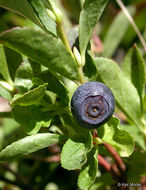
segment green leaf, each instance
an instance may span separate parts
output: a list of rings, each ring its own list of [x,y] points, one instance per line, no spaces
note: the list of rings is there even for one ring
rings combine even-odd
[[[127,174],[128,182],[134,183],[138,183],[139,182],[141,177],[146,175],[146,160],[145,162],[146,156],[146,152],[141,152],[135,151],[128,159],[128,161],[127,166],[128,170]]]
[[[85,2],[83,8],[83,9],[80,14],[79,25],[79,40],[81,55],[84,57],[87,46],[88,43],[92,33],[94,29],[96,24],[100,17],[108,1],[109,0],[85,0]]]
[[[5,118],[7,119],[3,119],[2,125],[5,138],[6,137],[10,137],[14,132],[15,131],[16,131],[20,128],[20,124],[15,121],[14,119],[10,118]]]
[[[8,100],[11,100],[11,96],[10,92],[9,92],[4,88],[1,86],[0,87],[0,97],[2,97]]]
[[[103,58],[95,58],[95,62],[97,66],[98,73],[100,77],[102,82],[104,82],[112,91],[115,97],[116,101],[116,102],[119,107],[125,114],[128,118],[129,119],[134,122],[137,126],[141,127],[142,126],[141,117],[140,101],[139,96],[137,91],[133,85],[125,76],[117,64],[113,61],[109,59]]]
[[[87,162],[82,168],[79,175],[78,180],[78,185],[81,190],[88,190],[90,186],[94,183],[95,180],[98,167],[97,155],[98,151],[97,151],[96,147],[93,147],[91,151],[88,153],[87,158]]]
[[[144,101],[143,99],[144,103],[144,109],[146,113],[146,93],[144,96]]]
[[[122,130],[118,127],[119,123],[120,122],[118,118],[114,117],[112,117],[110,121],[106,124],[102,126],[102,127],[98,129],[98,134],[99,138],[101,138],[103,142],[105,142],[113,146],[122,157],[127,157],[132,154],[132,153],[134,149],[134,142],[132,137],[127,131],[123,130]]]
[[[86,62],[84,68],[83,66],[83,71],[85,75],[86,76],[87,76],[89,81],[93,81],[96,80],[98,74],[97,69],[97,68],[93,59],[89,52],[87,52],[86,55]]]
[[[145,142],[143,136],[138,128],[134,125],[132,126],[133,125],[122,124],[118,126],[120,127],[119,128],[124,130],[130,133],[134,140],[136,144],[136,145],[140,146],[143,150],[146,150],[146,147]]]
[[[38,20],[32,8],[28,2],[26,1],[28,0],[20,0],[22,1],[18,0],[0,0],[0,7],[7,9],[16,13],[25,17],[29,19],[40,27],[41,27],[41,25]]]
[[[48,32],[50,32],[56,36],[57,35],[56,28],[56,24],[48,15],[47,11],[44,6],[44,5],[41,0],[27,0],[31,5],[34,11],[38,17],[40,21],[44,27]]]
[[[68,170],[70,170],[81,169],[81,168],[87,161],[87,157],[86,155],[88,151],[91,147],[92,142],[91,137],[91,136],[88,132],[88,135],[77,137],[72,138],[74,139],[68,139],[66,143],[64,144],[61,155],[61,163],[62,167]]]
[[[20,93],[24,93],[31,89],[33,85],[32,79],[33,77],[33,71],[27,59],[25,59],[21,64],[17,70],[14,82],[14,84],[17,89]]]
[[[39,63],[68,78],[72,80],[78,80],[79,78],[77,69],[76,64],[70,53],[67,50],[63,43],[57,38],[47,34],[41,31],[39,31],[32,29],[20,28],[17,28],[10,30],[1,34],[0,37],[0,42],[9,47],[19,52],[20,52],[29,57],[33,60]]]
[[[19,106],[17,105],[12,107],[12,112],[13,118],[25,128],[26,132],[30,135],[35,134],[39,131],[41,127],[49,127],[51,122],[51,118],[49,116],[48,112],[42,112],[40,107],[36,106]]]
[[[104,47],[103,56],[108,57],[112,56],[118,46],[123,38],[127,30],[129,25],[130,25],[130,23],[126,16],[125,17],[125,12],[124,14],[122,10],[114,19],[112,23],[109,28],[104,40]],[[131,15],[134,15],[135,11],[135,9],[134,7],[130,7],[129,6],[128,11]],[[122,26],[122,30],[121,27],[118,26]]]
[[[0,127],[0,149],[1,151],[4,141],[4,134],[3,129],[4,128]]]
[[[132,49],[131,48],[127,55],[124,62],[123,67],[123,71],[127,78],[130,79],[130,80],[136,88],[138,92],[140,99],[142,112],[143,110],[143,100],[144,96],[145,82],[145,67],[143,58],[141,54],[136,45],[134,45]]]
[[[4,47],[4,49],[6,57],[8,67],[10,75],[12,80],[14,80],[16,73],[16,72],[19,67],[19,66],[22,62],[22,56],[15,51],[13,51],[13,50],[6,47]]]
[[[5,55],[5,52],[3,47],[0,43],[0,72],[5,80],[6,80],[11,86],[12,82],[9,72],[7,63]]]
[[[15,142],[8,146],[0,152],[0,161],[5,161],[17,158],[18,157],[26,155],[44,148],[51,145],[52,144],[58,143],[62,141],[65,137],[61,135],[57,134],[45,133],[39,133],[41,134],[31,135],[33,136],[28,136],[22,139]]]
[[[13,97],[15,98],[13,98],[11,103],[12,107],[14,105],[27,106],[36,104],[40,103],[40,102],[42,99],[45,93],[46,88],[47,84],[43,84],[45,85],[41,85],[38,87],[33,89],[22,95],[19,94],[19,97],[18,94]]]
[[[59,96],[60,100],[60,103],[64,106],[62,107],[68,106],[69,102],[68,90],[65,86],[57,77],[58,76],[53,75],[50,71],[45,71],[36,76],[40,79],[44,81],[42,82],[48,83],[47,88],[47,90],[51,91],[55,93]]]
[[[86,134],[88,134],[89,131],[86,129],[77,124],[75,120],[73,118],[71,114],[72,113],[68,113],[64,114],[61,114],[60,116],[64,131],[64,135],[65,133],[67,137],[68,135],[71,139],[74,135],[75,136],[79,135],[82,136]]]
[[[114,181],[111,174],[107,173],[103,174],[102,172],[102,175],[99,177],[97,177],[94,183],[91,187],[90,190],[101,190],[108,189],[105,187],[108,187],[116,183],[115,179]]]

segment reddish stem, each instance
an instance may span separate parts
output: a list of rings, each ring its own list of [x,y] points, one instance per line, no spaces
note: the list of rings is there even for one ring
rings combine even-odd
[[[98,160],[99,164],[103,166],[107,171],[111,171],[111,166],[99,153],[98,155]]]
[[[124,163],[119,155],[115,149],[110,145],[106,143],[104,143],[104,145],[107,150],[112,156],[116,162],[119,167],[120,170],[124,172],[126,169],[126,167]]]

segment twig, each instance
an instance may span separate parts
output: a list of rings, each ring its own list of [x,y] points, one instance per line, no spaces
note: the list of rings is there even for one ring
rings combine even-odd
[[[124,163],[119,155],[115,149],[110,145],[106,143],[104,143],[104,145],[107,150],[113,157],[119,167],[119,168],[123,173],[126,169],[126,167]]]
[[[111,166],[99,153],[98,155],[98,160],[99,164],[103,166],[107,171],[111,171]]]
[[[124,5],[121,0],[116,0],[118,4],[124,13],[125,15],[128,19],[135,31],[140,41],[143,46],[145,53],[146,51],[146,43],[143,37],[135,23],[132,17],[129,13]]]

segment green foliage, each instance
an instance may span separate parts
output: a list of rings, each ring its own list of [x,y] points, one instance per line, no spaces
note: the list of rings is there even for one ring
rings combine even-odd
[[[81,169],[81,168],[87,161],[87,152],[91,149],[92,139],[91,141],[91,136],[92,135],[88,134],[85,136],[79,137],[75,137],[72,139],[68,139],[66,143],[64,144],[63,149],[61,155],[61,164],[63,168],[70,170]]]
[[[1,42],[10,48],[22,53],[37,62],[55,71],[72,80],[78,80],[78,74],[76,66],[74,60],[61,41],[57,38],[40,31],[32,29],[20,28],[16,28],[2,34],[1,33],[0,40]]]
[[[79,25],[79,40],[81,55],[84,57],[87,46],[88,43],[92,33],[94,29],[96,24],[100,17],[108,1],[108,0],[97,1],[95,0],[85,0],[85,2],[83,6],[83,8],[80,14]]]
[[[130,120],[134,122],[137,126],[141,127],[142,125],[141,118],[142,112],[141,114],[140,103],[140,99],[137,91],[133,85],[131,81],[126,78],[121,70],[117,64],[113,61],[109,59],[103,58],[95,58],[95,62],[97,66],[98,73],[102,81],[113,91],[117,104],[123,111]]]
[[[126,33],[127,29],[130,24],[129,21],[123,12],[121,11],[115,18],[112,23],[104,39],[104,47],[103,56],[107,57],[111,57],[115,51],[115,50],[118,46],[121,41]],[[134,7],[130,7],[128,10],[131,15],[134,15],[135,9]],[[120,26],[122,26],[122,30],[121,28]],[[115,37],[116,35],[116,39]]]
[[[113,117],[112,119],[99,130],[98,129],[98,134],[102,141],[112,145],[122,157],[127,157],[131,155],[134,149],[134,142],[132,137],[129,133],[122,129],[122,130],[118,127],[119,123],[119,122],[118,118]]]
[[[145,174],[146,168],[145,160],[146,152],[146,98],[145,91],[146,81],[145,52],[137,37],[137,32],[132,29],[125,13],[117,6],[116,1],[100,0],[60,0],[56,1],[52,0],[0,0],[0,51],[0,159],[1,163],[0,168],[0,179],[4,182],[0,184],[0,189],[14,189],[14,183],[19,189],[38,190],[42,189],[49,190],[66,190],[70,189],[91,190],[116,189],[118,182],[123,182],[140,183]],[[114,95],[116,104],[115,117],[112,116],[108,122],[94,130],[91,130],[81,127],[73,117],[71,113],[71,99],[73,94],[77,87],[88,81],[97,81],[102,82],[110,88]],[[145,8],[142,1],[134,1],[128,0],[125,7],[133,17],[145,39],[146,33],[144,20],[145,18]],[[110,144],[115,149],[115,153],[109,150],[106,144]],[[79,22],[79,27],[74,24]],[[67,37],[66,32],[69,32]],[[93,30],[94,34],[92,39]]]
[[[143,101],[145,86],[145,67],[143,58],[140,52],[136,46],[136,44],[128,53],[126,57],[125,56],[125,61],[123,65],[123,70],[127,78],[131,79],[130,80],[136,88],[138,92],[140,98],[141,104],[141,108],[143,113]]]
[[[57,134],[43,133],[39,134],[38,134],[26,137],[11,144],[1,151],[0,156],[0,161],[4,161],[12,159],[18,157],[26,155],[39,150],[48,146],[55,143],[61,142],[64,138],[65,137]]]
[[[78,180],[78,186],[81,188],[79,189],[88,190],[90,186],[94,183],[96,176],[98,166],[97,157],[97,150],[94,146],[91,151],[88,153],[87,158],[87,162],[82,168],[79,175]]]

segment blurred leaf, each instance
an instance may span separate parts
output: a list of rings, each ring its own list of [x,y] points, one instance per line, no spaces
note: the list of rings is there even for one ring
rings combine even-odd
[[[12,84],[12,82],[9,72],[7,63],[5,55],[5,52],[3,47],[0,43],[0,72],[5,80],[10,84]]]
[[[128,27],[130,24],[129,20],[127,18],[123,12],[121,11],[114,19],[112,23],[109,28],[104,40],[104,47],[103,56],[107,57],[111,57],[120,43],[124,36],[128,28]],[[128,11],[131,15],[134,15],[135,11],[135,9],[134,7],[130,7],[127,9]],[[122,30],[121,28],[122,25]]]
[[[17,70],[14,82],[15,87],[19,90],[20,93],[24,93],[31,89],[33,85],[32,79],[33,75],[33,72],[31,67],[27,59],[25,59],[21,64]]]
[[[14,120],[15,119],[8,118],[7,119],[3,119],[2,125],[5,137],[10,136],[11,136],[14,131],[18,130],[18,129],[20,126],[21,125]]]
[[[56,36],[57,35],[56,28],[56,24],[48,15],[47,11],[44,6],[44,5],[41,0],[27,0],[31,5],[34,11],[38,17],[40,21],[44,27],[48,32],[50,32]]]
[[[42,82],[48,83],[47,88],[47,90],[51,91],[55,93],[59,96],[60,100],[60,103],[64,106],[62,107],[68,106],[69,102],[68,90],[67,89],[64,85],[57,77],[58,76],[53,75],[50,71],[45,71],[36,76],[40,79],[44,81]]]
[[[83,9],[80,14],[79,25],[79,40],[81,55],[84,57],[87,46],[88,43],[92,33],[94,29],[96,24],[100,17],[108,1],[109,0],[85,0],[85,2],[83,8]]]
[[[78,73],[75,61],[67,50],[63,43],[59,39],[45,33],[41,31],[39,31],[32,29],[20,28],[16,28],[3,33],[0,36],[0,42],[9,47],[19,52],[21,52],[35,61],[40,63],[47,67],[72,80],[78,80]]]
[[[11,95],[6,89],[1,86],[0,87],[0,97],[2,97],[10,101],[11,99]]]
[[[106,187],[114,184],[115,183],[115,179],[114,181],[111,175],[112,174],[106,173],[104,174],[102,173],[103,174],[99,177],[97,177],[93,185],[91,186],[90,190],[102,190],[106,189]]]
[[[82,168],[79,175],[78,180],[78,185],[81,190],[88,190],[90,186],[94,183],[95,180],[98,167],[98,163],[97,156],[98,152],[96,148],[97,147],[93,147],[91,151],[88,153],[87,158],[87,162]]]
[[[68,170],[82,169],[80,168],[85,164],[87,160],[87,156],[86,155],[88,151],[91,147],[92,142],[91,138],[91,134],[88,133],[88,135],[77,137],[72,138],[74,139],[68,139],[66,143],[64,144],[61,155],[61,163],[62,167]]]
[[[139,10],[141,11],[137,11],[137,12],[134,16],[134,21],[139,30],[142,31],[146,28],[145,17],[146,19],[146,9],[144,6]],[[129,27],[127,31],[126,30],[126,34],[123,39],[122,43],[127,46],[130,47],[128,46],[132,45],[135,40],[137,40],[137,34],[133,28],[132,25],[129,25]]]
[[[0,7],[7,9],[16,13],[25,17],[29,19],[40,27],[41,27],[41,25],[38,20],[34,13],[33,9],[32,8],[28,2],[26,1],[28,0],[20,0],[22,1],[18,0],[0,0]]]
[[[117,64],[113,61],[109,59],[103,58],[95,58],[95,62],[97,66],[98,73],[101,79],[112,91],[115,97],[117,103],[119,107],[131,121],[133,121],[138,127],[142,127],[141,116],[140,101],[139,96],[137,91],[133,85],[125,76]]]
[[[97,77],[98,74],[97,69],[97,68],[93,59],[91,55],[90,57],[90,53],[87,52],[86,55],[86,62],[84,68],[83,66],[83,71],[85,75],[86,76],[87,76],[89,81],[95,81]]]
[[[3,145],[4,139],[4,134],[3,129],[0,125],[0,150],[1,150]]]
[[[127,55],[124,62],[123,67],[123,71],[127,78],[130,79],[130,80],[136,88],[138,92],[140,98],[141,104],[141,108],[143,112],[143,101],[145,85],[145,67],[143,58],[141,54],[136,45],[134,45],[132,49],[131,48]]]
[[[11,105],[14,106],[14,105],[27,106],[36,104],[40,103],[40,102],[43,97],[44,96],[47,84],[45,83],[44,85],[40,85],[39,87],[33,89],[22,95],[19,94],[15,95],[13,99],[12,100]]]
[[[25,129],[27,133],[28,134],[30,135],[35,134],[39,131],[41,127],[48,127],[50,126],[51,118],[49,116],[48,112],[42,112],[40,107],[34,106],[17,106],[17,105],[12,107],[12,114],[15,120],[23,126],[24,126]]]
[[[146,150],[145,142],[143,137],[139,129],[134,125],[132,126],[133,125],[122,124],[120,126],[119,124],[119,128],[124,130],[130,133],[137,145],[139,146],[144,150]]]
[[[9,71],[10,75],[12,79],[13,80],[14,80],[16,72],[18,68],[22,61],[22,58],[20,54],[19,54],[15,51],[13,51],[13,50],[6,47],[4,47],[6,58]]]
[[[80,0],[76,0],[76,2],[73,0],[63,0],[61,1],[63,5],[66,9],[68,11],[69,15],[74,22],[74,19],[77,23],[78,22],[81,9],[81,5]]]
[[[99,138],[101,138],[103,142],[105,142],[113,146],[122,157],[127,157],[132,154],[132,153],[134,149],[134,142],[132,136],[126,131],[125,130],[121,130],[118,126],[119,126],[119,119],[115,117],[112,117],[108,123],[104,125],[98,130],[98,134]]]
[[[139,182],[141,177],[145,175],[146,175],[146,160],[145,162],[146,156],[146,152],[140,152],[136,151],[128,158],[127,169],[128,167],[127,179],[128,177],[128,182],[134,183],[138,183]]]
[[[144,109],[146,113],[146,93],[144,96]]]
[[[33,136],[28,136],[22,139],[15,142],[8,146],[0,152],[0,161],[4,161],[9,160],[22,156],[26,155],[44,148],[51,145],[52,144],[58,143],[65,139],[65,137],[63,135],[47,133],[39,133],[41,134],[31,135]]]

